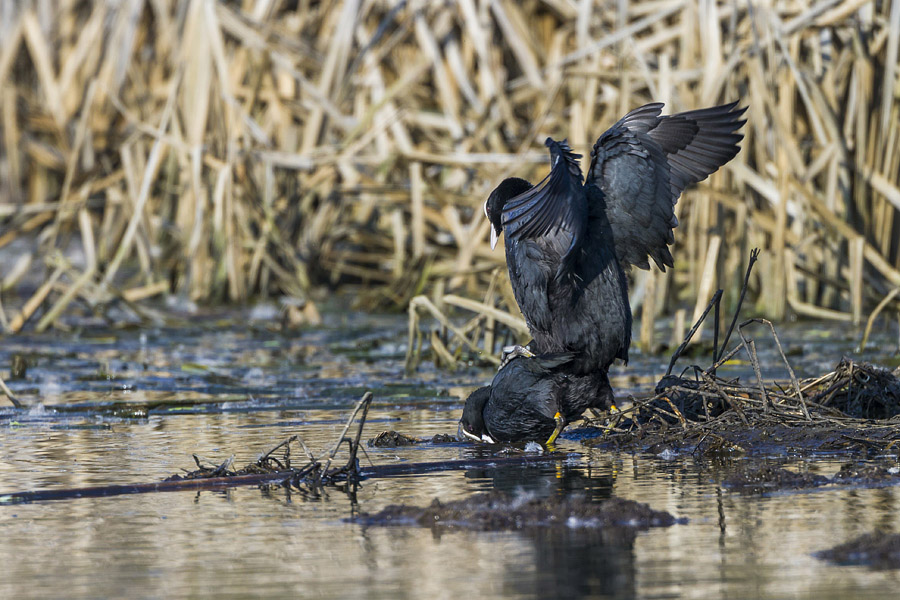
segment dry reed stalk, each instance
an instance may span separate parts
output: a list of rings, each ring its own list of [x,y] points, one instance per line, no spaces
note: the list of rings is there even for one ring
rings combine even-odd
[[[717,262],[721,245],[721,236],[711,236],[704,263],[699,289],[692,319],[693,322],[697,322],[707,306],[709,297],[711,297],[714,284],[715,266]],[[703,328],[703,324],[701,324],[697,331],[698,340],[702,332]]]
[[[642,351],[651,354],[655,353],[654,328],[656,317],[658,313],[656,301],[656,283],[659,276],[654,272],[649,272],[646,276],[645,290],[643,302],[641,308],[640,335],[639,338]]]
[[[625,110],[661,98],[671,113],[739,98],[748,108],[743,152],[698,192],[688,191],[679,203],[673,276],[653,276],[643,304],[642,341],[647,344],[659,311],[683,308],[724,275],[748,245],[761,243],[773,267],[758,289],[771,316],[790,310],[815,317],[860,318],[900,281],[900,109],[896,97],[900,4],[858,0],[825,0],[811,4],[736,4],[715,0],[619,1],[612,11],[596,2],[471,0],[442,3],[346,0],[295,9],[267,3],[238,6],[208,2],[63,4],[47,23],[33,4],[0,0],[11,20],[0,27],[0,252],[29,243],[36,249],[27,263],[13,256],[0,264],[6,330],[19,329],[36,311],[47,328],[72,308],[71,298],[100,284],[136,300],[181,292],[196,300],[243,299],[259,293],[304,296],[315,283],[367,282],[398,309],[418,292],[479,299],[510,316],[516,313],[508,281],[492,276],[504,257],[487,249],[488,227],[479,210],[488,193],[505,175],[540,179],[546,171],[545,136],[568,137],[581,153]],[[55,252],[69,252],[74,244],[86,261],[66,273],[69,283],[43,288],[39,270]],[[722,245],[710,260],[710,242],[718,237]]]
[[[23,306],[20,312],[13,317],[9,324],[8,329],[10,332],[15,333],[21,330],[25,323],[44,302],[47,298],[51,290],[64,271],[64,267],[58,266],[48,278],[34,293]]]
[[[18,398],[9,388],[1,376],[0,379],[0,392],[3,392],[9,401],[17,408],[22,408],[22,403]]]
[[[861,341],[856,351],[860,353],[864,351],[875,320],[884,308],[890,303],[892,299],[900,293],[900,288],[894,288],[887,294],[871,313],[866,325]]]

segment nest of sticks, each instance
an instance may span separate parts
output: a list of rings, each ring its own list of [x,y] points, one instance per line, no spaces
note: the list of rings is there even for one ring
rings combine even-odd
[[[593,446],[651,450],[658,453],[683,450],[719,454],[742,453],[763,447],[815,451],[863,449],[868,452],[897,452],[900,439],[900,369],[893,371],[865,363],[858,363],[844,357],[831,372],[819,377],[799,380],[792,376],[789,385],[764,385],[761,378],[750,384],[717,376],[712,367],[704,370],[694,366],[690,377],[668,375],[661,380],[653,397],[633,401],[630,407],[612,414],[602,436],[585,442]],[[759,372],[758,358],[751,356],[754,370]]]
[[[766,319],[753,318],[736,325],[752,269],[758,257],[758,250],[751,253],[740,298],[731,325],[720,347],[718,331],[719,290],[672,357],[667,373],[659,382],[652,397],[635,401],[629,408],[611,414],[604,438],[594,443],[664,448],[693,441],[696,451],[712,435],[717,450],[743,450],[738,442],[755,442],[771,439],[818,449],[846,447],[855,444],[882,450],[893,448],[900,435],[895,418],[900,414],[900,369],[893,371],[843,357],[832,371],[819,377],[799,381],[784,351],[774,324]],[[692,365],[677,375],[673,374],[674,365],[713,307],[716,311],[712,365],[706,368]],[[768,331],[789,374],[789,382],[783,385],[764,383],[755,341],[748,330],[755,325],[762,325]],[[744,384],[738,379],[723,379],[716,371],[741,352],[749,362],[754,371],[754,381]],[[741,341],[729,351],[724,351],[735,329]]]

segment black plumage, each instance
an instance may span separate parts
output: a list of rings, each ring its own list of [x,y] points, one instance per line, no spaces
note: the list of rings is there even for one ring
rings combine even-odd
[[[568,353],[528,358],[514,357],[495,376],[491,384],[475,390],[467,399],[460,422],[460,432],[473,439],[494,443],[499,442],[534,441],[543,443],[549,440],[558,426],[562,427],[580,415],[594,398],[609,386],[605,373],[598,371],[584,376],[571,373],[573,354]]]
[[[743,135],[735,133],[744,123],[736,103],[660,117],[662,103],[652,103],[630,112],[599,137],[592,150],[590,167],[583,183],[578,159],[565,141],[546,140],[551,156],[551,173],[535,186],[518,177],[504,180],[492,193],[485,204],[485,212],[492,224],[492,245],[502,230],[506,233],[506,255],[513,291],[534,339],[530,349],[537,353],[575,352],[570,370],[578,375],[607,370],[615,358],[628,359],[632,321],[624,271],[629,265],[649,269],[648,256],[661,270],[674,265],[668,245],[674,243],[673,230],[677,225],[673,207],[686,185],[702,180],[736,155]],[[611,398],[611,390],[599,397]]]

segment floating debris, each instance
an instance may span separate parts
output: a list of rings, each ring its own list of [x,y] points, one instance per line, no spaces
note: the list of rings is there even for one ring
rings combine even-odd
[[[843,465],[838,473],[831,477],[808,472],[793,471],[776,464],[757,466],[747,465],[741,461],[734,470],[722,483],[725,488],[745,494],[763,494],[779,491],[817,488],[828,485],[835,486],[854,486],[877,487],[900,483],[900,468],[894,466],[886,467],[878,465],[850,463]]]
[[[735,379],[726,381],[707,371],[696,370],[696,380],[670,376],[662,379],[654,397],[635,401],[632,406],[611,416],[609,428],[595,430],[595,437],[586,437],[583,443],[590,446],[661,453],[666,450],[689,453],[696,456],[731,455],[753,451],[787,450],[808,451],[862,450],[868,454],[900,454],[900,429],[896,418],[900,413],[900,379],[897,372],[843,358],[833,371],[819,377],[798,381],[789,387],[763,385],[761,378],[753,385],[744,384]]]
[[[536,442],[530,440],[525,446],[524,451],[527,453],[543,454],[544,450],[542,446]]]
[[[258,475],[281,475],[280,484],[293,486],[302,492],[310,492],[315,495],[323,485],[341,482],[347,482],[355,487],[360,477],[357,456],[361,436],[373,397],[372,392],[366,392],[356,405],[339,436],[330,449],[317,458],[299,436],[295,435],[278,444],[253,463],[239,470],[232,470],[233,456],[217,466],[204,466],[196,455],[192,456],[198,468],[183,475],[176,474],[163,481],[174,482],[202,479],[237,478]],[[291,449],[293,442],[300,446],[307,460],[299,469],[291,465]],[[332,468],[331,465],[338,451],[346,443],[349,448],[349,456],[347,462],[342,466]],[[355,436],[347,436],[348,432],[354,421],[358,422]],[[282,459],[277,458],[274,453],[283,448]]]
[[[810,473],[804,473],[792,471],[776,466],[767,465],[760,468],[753,468],[749,470],[741,470],[729,476],[723,483],[725,487],[748,494],[758,494],[778,490],[816,487],[829,484],[831,480],[827,477]]]
[[[482,531],[499,531],[546,527],[591,528],[623,528],[642,530],[652,527],[665,527],[685,522],[664,511],[657,511],[642,503],[614,497],[598,503],[577,495],[562,497],[540,498],[493,492],[475,495],[463,500],[443,503],[437,498],[427,507],[392,505],[373,515],[363,514],[357,520],[366,525],[391,526],[422,526],[437,529],[470,529]]]
[[[449,444],[460,443],[456,437],[448,434],[437,434],[431,438],[420,438],[397,432],[398,431],[390,430],[381,433],[368,441],[368,447],[391,448],[425,444]]]
[[[386,447],[390,448],[408,446],[424,443],[426,440],[397,432],[393,430],[389,430],[381,433],[374,438],[368,441],[368,446],[373,447]]]
[[[840,482],[871,486],[882,484],[893,484],[900,480],[900,467],[894,466],[886,468],[878,465],[866,464],[844,464],[841,469],[832,479],[836,484]]]

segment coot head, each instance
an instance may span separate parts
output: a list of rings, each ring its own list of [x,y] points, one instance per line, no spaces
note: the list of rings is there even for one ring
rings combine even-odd
[[[532,185],[526,180],[519,178],[506,178],[492,192],[484,204],[484,212],[491,224],[491,248],[494,249],[502,229],[502,215],[503,209],[507,201],[531,189]]]
[[[489,436],[484,422],[483,411],[490,397],[491,391],[491,386],[484,386],[472,392],[466,401],[458,429],[458,439],[462,440],[469,439],[476,441],[486,441],[494,444],[494,440]]]

